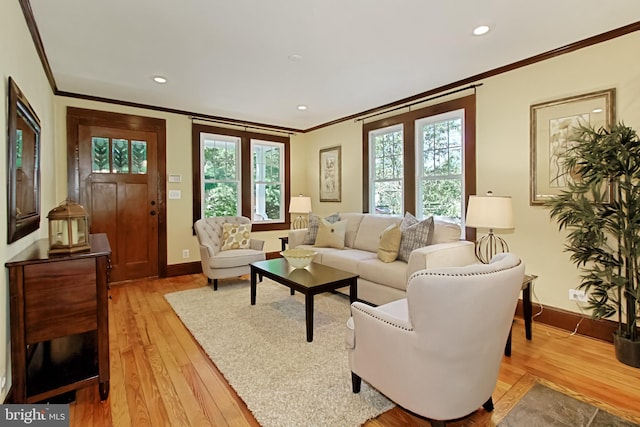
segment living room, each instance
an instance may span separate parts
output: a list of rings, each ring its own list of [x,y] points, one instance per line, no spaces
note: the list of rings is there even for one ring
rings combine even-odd
[[[640,64],[632,53],[640,43],[640,32],[636,30],[627,34],[479,80],[482,85],[476,89],[476,187],[478,194],[488,191],[512,197],[516,225],[514,231],[504,235],[511,249],[525,261],[528,273],[536,275],[534,303],[578,319],[583,309],[567,298],[568,291],[579,284],[579,272],[564,251],[565,235],[550,218],[548,208],[530,205],[530,105],[611,88],[616,88],[615,118],[632,127],[640,129]],[[0,61],[4,82],[2,97],[8,99],[7,81],[10,76],[16,80],[40,118],[42,125],[41,170],[42,177],[41,200],[42,221],[39,230],[11,244],[0,244],[0,256],[5,262],[36,240],[47,236],[46,213],[67,197],[66,108],[75,107],[166,119],[167,139],[167,172],[184,177],[182,183],[169,188],[181,190],[183,198],[167,202],[167,265],[172,266],[199,262],[198,247],[192,232],[192,185],[184,179],[192,176],[190,143],[191,139],[191,120],[185,115],[63,96],[55,95],[44,71],[18,2],[14,1],[2,5],[5,24],[0,30],[3,46]],[[336,212],[362,212],[362,123],[349,120],[291,136],[291,193],[311,196],[314,212],[326,215]],[[319,172],[318,157],[320,150],[340,144],[344,166],[342,170],[343,193],[340,202],[320,202],[318,180]],[[7,326],[0,331],[0,377],[10,376],[10,344],[8,279],[3,275],[0,314]],[[280,248],[280,239],[286,231],[255,232],[265,242],[265,252],[277,252]],[[0,122],[7,128],[6,102]],[[0,391],[0,400],[5,401],[9,384]],[[0,162],[4,177],[8,174],[5,160]],[[183,258],[184,249],[188,249],[189,257]],[[4,131],[2,137],[5,144],[7,136]],[[6,205],[0,211],[7,213]]]

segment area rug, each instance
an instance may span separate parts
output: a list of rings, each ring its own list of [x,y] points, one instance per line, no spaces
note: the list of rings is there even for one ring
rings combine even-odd
[[[256,306],[250,306],[250,286],[248,281],[223,281],[215,292],[210,286],[167,294],[165,298],[179,317],[259,422],[263,427],[324,426],[358,426],[393,407],[393,403],[363,382],[360,394],[352,393],[347,351],[345,347],[345,326],[350,314],[348,297],[338,294],[328,293],[315,295],[314,326],[314,339],[310,344],[306,340],[304,295],[291,296],[288,288],[265,279],[258,285]]]
[[[497,427],[602,427],[606,426],[625,427],[640,427],[640,417],[622,413],[620,410],[577,393],[548,381],[530,375],[526,375],[516,384],[496,403],[495,415],[493,419],[500,418]],[[500,416],[501,412],[505,417]]]

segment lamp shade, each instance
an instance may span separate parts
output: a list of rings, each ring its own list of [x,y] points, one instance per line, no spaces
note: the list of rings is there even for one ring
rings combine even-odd
[[[500,229],[511,229],[515,228],[512,208],[512,201],[511,197],[505,196],[484,196],[470,195],[466,215],[466,226],[477,228]]]
[[[299,196],[291,197],[289,209],[289,213],[307,213],[311,211],[311,201],[310,197],[303,196]]]

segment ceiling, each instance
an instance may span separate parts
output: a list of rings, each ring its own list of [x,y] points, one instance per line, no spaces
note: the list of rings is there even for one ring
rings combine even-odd
[[[29,0],[58,91],[256,123],[305,130],[465,79],[632,23],[640,21],[640,0],[543,0],[539,1],[479,0],[134,0]],[[492,28],[485,36],[473,36],[472,30],[483,23]],[[166,84],[157,84],[151,79],[158,74],[168,79]],[[303,112],[296,108],[301,104],[309,107]]]

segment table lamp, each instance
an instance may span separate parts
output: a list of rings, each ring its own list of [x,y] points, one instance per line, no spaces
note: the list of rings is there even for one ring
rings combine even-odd
[[[291,197],[289,209],[289,213],[297,213],[298,215],[296,219],[292,223],[292,228],[297,229],[306,228],[308,225],[308,221],[300,214],[308,214],[311,210],[311,201],[310,197],[299,195],[300,196]]]
[[[475,246],[475,253],[477,258],[484,263],[489,263],[492,257],[497,253],[510,251],[506,241],[494,234],[494,230],[499,229],[515,229],[514,225],[511,196],[493,196],[492,192],[488,192],[486,196],[470,195],[466,215],[466,226],[477,228],[489,228],[489,233],[476,241]]]

